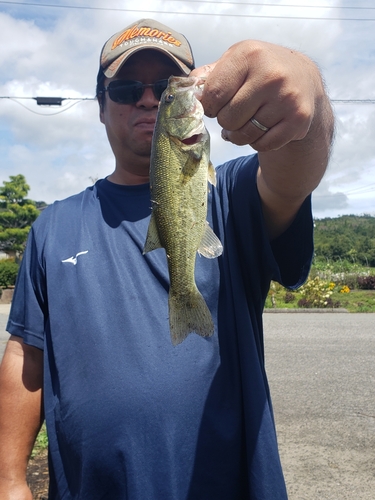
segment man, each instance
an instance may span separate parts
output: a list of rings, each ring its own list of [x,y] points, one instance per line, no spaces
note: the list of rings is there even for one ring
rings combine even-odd
[[[114,172],[80,194],[46,208],[32,228],[17,283],[8,326],[10,338],[0,371],[0,499],[32,499],[24,478],[28,456],[45,414],[49,436],[50,499],[210,500],[247,499],[280,500],[287,498],[277,447],[271,402],[264,367],[262,311],[271,278],[296,288],[307,278],[312,252],[312,225],[309,193],[317,186],[327,165],[333,129],[332,112],[318,69],[308,58],[294,51],[262,42],[246,41],[234,45],[215,63],[196,69],[188,42],[182,35],[154,20],[140,20],[114,36],[103,46],[97,88],[100,112],[115,159]],[[239,145],[251,144],[260,154],[234,160],[217,168],[217,187],[210,191],[208,220],[225,247],[220,259],[197,259],[196,282],[212,313],[216,333],[208,339],[192,334],[176,348],[170,342],[167,305],[168,277],[165,253],[162,249],[143,255],[151,205],[148,180],[151,143],[159,99],[169,76],[190,74],[207,77],[201,101],[208,116],[216,117],[223,128],[223,138]]]

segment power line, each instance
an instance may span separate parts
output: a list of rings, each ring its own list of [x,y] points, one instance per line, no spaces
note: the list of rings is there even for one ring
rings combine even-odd
[[[74,9],[101,11],[106,11],[148,13],[182,15],[210,16],[229,17],[275,19],[302,20],[310,20],[349,21],[358,21],[362,22],[375,21],[375,18],[370,18],[320,17],[288,16],[262,15],[254,14],[230,14],[191,12],[171,11],[165,12],[158,10],[145,10],[121,8],[89,7],[85,6],[63,5],[59,5],[22,2],[0,1],[0,4],[17,5],[39,7]],[[277,4],[248,4],[241,2],[216,2],[218,3],[238,5],[239,4],[243,5],[274,6]],[[301,6],[292,5],[288,7],[294,7],[298,8]],[[195,1],[199,1],[197,0],[190,0],[190,2]],[[210,2],[202,2],[203,4]]]
[[[333,103],[350,104],[375,104],[375,99],[331,99],[330,101]]]
[[[337,191],[333,193],[325,194],[313,193],[314,198],[329,198],[335,195],[340,194],[348,197],[353,196],[353,197],[358,196],[365,194],[372,193],[375,189],[375,183],[371,183],[373,184],[368,184],[347,190],[348,191]]]
[[[22,99],[29,99],[36,100],[38,105],[59,105],[62,103],[57,101],[72,100],[77,100],[81,101],[88,100],[96,100],[96,97],[40,97],[18,96],[0,96],[0,99],[9,99],[13,100]],[[330,99],[330,102],[336,103],[351,104],[375,104],[375,99]]]
[[[351,189],[344,194],[349,195],[353,194],[353,195],[357,194],[361,194],[363,193],[358,193],[358,191],[366,193],[371,191],[375,190],[375,183],[373,184],[367,184],[367,185]]]
[[[351,6],[341,6],[319,5],[307,5],[285,4],[270,3],[248,2],[225,1],[211,0],[170,0],[170,1],[188,3],[212,4],[219,5],[234,5],[253,6],[287,8],[298,8],[321,9],[359,10],[375,10],[375,7]],[[71,5],[65,5],[47,4],[24,2],[4,1],[0,1],[1,4],[27,5],[41,7],[49,7],[75,9],[95,10],[118,11],[127,11],[128,9],[121,8],[101,7],[94,7]]]
[[[41,113],[29,108],[14,98],[10,98],[8,99],[12,100],[27,110],[34,114],[36,114],[42,116],[52,116],[60,114],[66,111],[67,111],[81,102],[81,100],[78,100],[69,105],[67,105],[58,111],[50,113]]]
[[[20,105],[32,113],[44,116],[52,116],[67,111],[80,102],[85,101],[95,101],[96,97],[65,98],[59,97],[32,97],[0,96],[0,99],[8,99],[13,101]],[[66,105],[60,111],[53,113],[40,113],[35,111],[19,102],[19,100],[35,100],[39,106],[61,106],[63,101],[77,101],[70,105]],[[344,104],[375,104],[375,100],[367,99],[331,99],[330,101],[333,103]]]
[[[331,194],[325,194],[313,193],[313,197],[316,199],[319,198],[323,198],[327,199],[332,198],[332,196],[338,195],[342,195],[346,197],[359,197],[366,194],[371,193],[375,191],[375,188],[372,188],[366,189],[366,186],[361,187],[363,188],[359,188],[357,189],[362,189],[362,191],[356,193],[339,191],[331,192],[329,193]]]
[[[97,97],[85,98],[45,98],[41,97],[37,98],[33,97],[16,97],[0,96],[0,99],[8,99],[13,101],[32,113],[43,116],[52,116],[57,115],[69,110],[69,109],[83,101],[95,101]],[[38,105],[47,106],[60,106],[62,100],[69,100],[76,101],[69,105],[68,104],[64,106],[58,111],[51,113],[41,113],[34,110],[26,106],[19,101],[19,99],[31,99],[36,100]],[[357,103],[360,104],[375,104],[375,100],[331,100],[332,103],[349,104]]]
[[[69,97],[37,97],[19,96],[21,97],[13,96],[0,96],[0,99],[9,99],[13,100],[20,99],[29,99],[36,100],[38,105],[61,105],[61,102],[65,100],[75,100],[79,101],[90,100],[96,100],[96,97],[79,97],[75,98]]]
[[[8,99],[13,101],[32,113],[42,116],[52,116],[60,114],[70,109],[81,102],[90,100],[92,101],[97,99],[95,97],[73,98],[49,97],[20,97],[0,96],[0,99]],[[39,106],[61,106],[63,101],[67,100],[76,102],[64,105],[59,111],[49,113],[41,113],[34,110],[26,106],[19,101],[20,99],[27,100],[35,100]]]
[[[215,0],[169,0],[172,1],[190,3],[214,4],[218,4],[220,5],[224,4],[235,5],[252,6],[271,7],[304,8],[332,9],[336,9],[357,10],[375,10],[375,7],[341,6],[306,5],[286,4],[282,4],[251,2],[219,1]]]

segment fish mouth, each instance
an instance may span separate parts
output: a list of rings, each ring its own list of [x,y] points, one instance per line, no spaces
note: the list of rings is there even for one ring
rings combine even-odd
[[[179,137],[178,140],[185,145],[193,145],[197,143],[202,141],[204,136],[206,135],[206,130],[203,122],[201,122],[192,130],[184,137]]]
[[[183,139],[180,140],[183,144],[188,145],[193,145],[201,141],[202,135],[203,134],[195,134],[190,137]]]

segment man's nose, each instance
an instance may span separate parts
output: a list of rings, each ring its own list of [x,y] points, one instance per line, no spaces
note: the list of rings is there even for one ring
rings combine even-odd
[[[145,88],[143,94],[138,102],[136,103],[137,107],[143,107],[153,109],[151,108],[158,107],[159,102],[157,98],[155,96],[152,88],[148,87],[149,88]]]

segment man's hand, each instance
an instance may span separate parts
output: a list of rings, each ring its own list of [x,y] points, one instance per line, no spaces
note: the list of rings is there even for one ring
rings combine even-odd
[[[7,481],[0,478],[0,496],[1,500],[33,500],[31,491],[30,490],[26,483],[18,484],[11,484]]]
[[[206,78],[201,100],[206,116],[215,117],[223,128],[222,137],[238,145],[249,145],[259,152],[259,167],[257,183],[270,238],[275,238],[288,228],[306,197],[317,187],[325,171],[328,162],[334,130],[334,121],[331,106],[318,68],[309,58],[293,50],[268,43],[248,40],[236,44],[229,48],[217,62],[192,71],[192,75]]]
[[[324,86],[318,69],[312,61],[302,54],[287,48],[264,42],[248,40],[236,44],[229,48],[217,62],[198,68],[192,72],[192,75],[207,77],[201,101],[207,116],[216,117],[223,128],[223,138],[239,145],[250,144],[255,150],[264,152],[279,149],[290,142],[304,139],[308,133],[320,100],[325,98]],[[264,132],[251,122],[252,117],[270,130]]]
[[[0,500],[32,500],[32,495],[26,483],[26,475],[28,459],[31,453],[34,442],[43,420],[42,403],[43,368],[43,351],[27,345],[19,337],[11,336],[6,348],[0,367]]]

